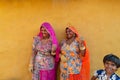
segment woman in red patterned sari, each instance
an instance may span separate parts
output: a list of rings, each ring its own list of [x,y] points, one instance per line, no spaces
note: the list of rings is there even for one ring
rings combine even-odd
[[[82,39],[75,28],[71,26],[70,26],[65,29],[66,33],[66,39],[64,39],[61,43],[61,53],[60,57],[61,55],[60,68],[60,80],[90,80],[90,69],[89,54],[86,44],[85,40]]]

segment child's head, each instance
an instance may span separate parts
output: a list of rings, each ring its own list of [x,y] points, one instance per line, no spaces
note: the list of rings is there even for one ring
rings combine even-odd
[[[118,69],[120,66],[120,61],[119,57],[115,56],[117,55],[111,54],[106,55],[103,59],[103,61],[104,65],[107,61],[113,62],[116,66]]]
[[[109,55],[106,55],[103,59],[104,66],[107,74],[111,74],[115,73],[120,66],[120,61],[119,57],[116,57],[118,56],[111,54],[107,54]]]

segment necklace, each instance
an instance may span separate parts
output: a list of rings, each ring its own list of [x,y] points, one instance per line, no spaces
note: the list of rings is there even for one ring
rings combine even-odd
[[[66,40],[66,42],[69,46],[75,39],[75,37],[73,37],[71,38]]]
[[[41,41],[42,45],[44,45],[48,43],[49,39],[50,38],[46,39],[42,39]]]

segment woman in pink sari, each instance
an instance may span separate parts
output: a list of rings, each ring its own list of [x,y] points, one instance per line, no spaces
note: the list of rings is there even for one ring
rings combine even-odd
[[[59,51],[58,42],[54,31],[52,27],[49,23],[45,22],[41,25],[40,30],[40,31],[38,35],[34,37],[33,44],[33,51],[32,58],[30,62],[30,69],[33,74],[32,79],[33,80],[56,80],[56,71],[55,73],[56,69],[55,71],[57,65],[56,64],[59,60]]]

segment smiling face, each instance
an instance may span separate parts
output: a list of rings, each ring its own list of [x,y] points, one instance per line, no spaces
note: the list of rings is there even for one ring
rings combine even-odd
[[[71,39],[71,38],[75,37],[75,33],[71,30],[68,28],[66,30],[66,35],[67,39]]]
[[[49,38],[49,34],[45,28],[43,27],[41,27],[40,31],[42,32],[43,38]]]
[[[111,61],[107,61],[104,63],[105,71],[106,69],[106,74],[109,74],[111,75],[116,72],[114,71],[117,71],[117,67],[115,63]]]

